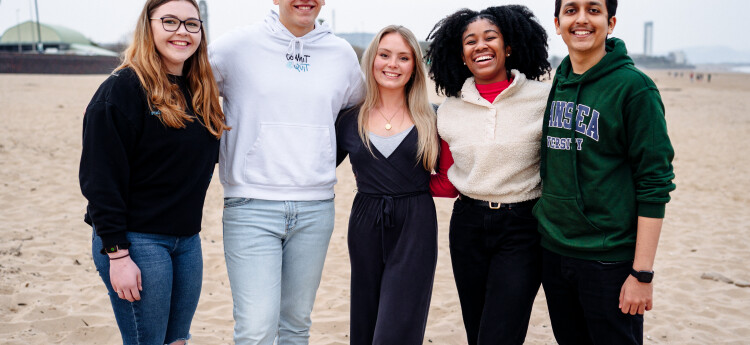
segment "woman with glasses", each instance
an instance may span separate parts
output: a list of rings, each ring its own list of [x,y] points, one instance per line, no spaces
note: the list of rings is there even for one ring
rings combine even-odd
[[[185,344],[190,337],[189,329],[199,298],[202,281],[202,255],[199,235],[204,199],[218,157],[219,139],[227,127],[219,105],[218,92],[208,61],[206,43],[197,3],[193,0],[148,0],[139,17],[132,44],[125,53],[124,61],[101,85],[86,109],[83,130],[83,146],[79,176],[82,193],[89,200],[85,219],[93,228],[92,250],[95,264],[107,289],[124,344]]]
[[[362,69],[365,75],[366,95],[362,104],[342,113],[337,122],[338,162],[342,161],[348,153],[357,184],[357,194],[354,200],[349,220],[348,241],[351,266],[351,345],[393,344],[422,344],[429,308],[437,257],[437,226],[435,205],[429,191],[430,175],[436,164],[439,149],[434,110],[428,99],[425,67],[418,41],[411,31],[401,26],[388,26],[380,31],[370,44],[362,59]]]

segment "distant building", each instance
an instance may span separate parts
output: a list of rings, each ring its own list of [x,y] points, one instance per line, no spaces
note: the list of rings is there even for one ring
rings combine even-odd
[[[548,61],[553,71],[559,66],[564,58],[564,56],[561,56],[553,55],[548,57]]]
[[[68,28],[40,23],[38,27],[36,22],[28,21],[7,29],[0,37],[0,73],[28,73],[51,74],[109,74],[121,62],[117,53],[97,46],[78,32]],[[39,31],[41,31],[41,48],[44,54],[38,54],[37,45],[39,41]]]
[[[669,53],[668,58],[672,60],[675,64],[683,65],[687,64],[687,57],[684,51],[674,51]]]
[[[644,53],[642,53],[646,56],[652,56],[653,54],[653,22],[649,21],[650,22],[645,22],[644,27]]]
[[[207,4],[205,0],[200,0],[199,4],[200,16],[201,20],[202,18],[202,29],[205,33],[206,39],[209,39],[208,33],[209,34],[208,28],[209,26],[209,20],[208,13]]]
[[[688,63],[683,53],[679,52],[673,52],[666,56],[658,56],[652,55],[650,56],[638,54],[634,54],[630,55],[636,66],[646,69],[693,69],[696,67]]]
[[[372,33],[336,33],[336,36],[342,38],[348,42],[354,49],[357,54],[358,59],[362,60],[361,59],[364,52],[374,38],[376,34]],[[421,41],[419,43],[423,56],[425,55],[429,46],[429,42]]]
[[[119,55],[116,53],[97,46],[80,33],[74,30],[65,27],[40,23],[39,27],[41,32],[41,41],[45,53],[76,55],[117,56]],[[31,52],[36,51],[36,46],[39,40],[36,22],[31,21],[27,21],[7,29],[0,37],[0,52]]]
[[[362,49],[366,49],[372,40],[376,35],[373,33],[336,33],[336,36],[342,38],[348,42],[354,47],[358,47]]]

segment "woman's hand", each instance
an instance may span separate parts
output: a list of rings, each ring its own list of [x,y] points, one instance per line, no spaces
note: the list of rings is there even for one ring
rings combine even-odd
[[[128,255],[128,250],[120,250],[115,253],[109,254],[110,264],[110,280],[112,287],[117,294],[119,298],[128,300],[130,303],[140,299],[140,291],[142,291],[141,273],[138,267]]]

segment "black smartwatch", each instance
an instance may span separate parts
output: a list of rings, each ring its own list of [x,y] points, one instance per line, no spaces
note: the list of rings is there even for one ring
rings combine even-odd
[[[654,271],[638,271],[634,269],[632,269],[630,274],[636,278],[639,282],[644,283],[651,283],[653,279],[654,275]]]
[[[130,243],[123,243],[112,246],[103,247],[100,252],[105,255],[110,253],[114,253],[118,251],[118,250],[122,250],[129,249],[130,245]]]

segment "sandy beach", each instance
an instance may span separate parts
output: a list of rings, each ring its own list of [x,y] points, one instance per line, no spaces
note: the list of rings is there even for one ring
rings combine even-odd
[[[82,116],[90,97],[106,76],[65,76],[0,74],[0,285],[0,344],[17,345],[44,344],[115,344],[121,342],[106,292],[91,260],[91,228],[82,221],[86,202],[80,193],[77,175],[80,156]],[[644,344],[750,344],[750,287],[740,287],[750,283],[750,159],[742,144],[750,126],[750,74],[713,74],[711,83],[690,81],[687,75],[677,79],[663,71],[647,71],[658,84],[667,110],[668,129],[676,151],[675,165],[677,189],[669,202],[656,261],[654,309],[646,314]],[[338,168],[339,183],[336,187],[336,222],[312,318],[311,345],[348,344],[349,296],[349,266],[346,241],[348,216],[356,185],[347,161]],[[230,344],[232,340],[232,301],[224,262],[221,225],[222,187],[215,177],[208,192],[201,235],[204,255],[204,281],[201,299],[192,325],[193,344]],[[425,344],[466,344],[448,249],[448,226],[453,200],[438,199],[439,257]],[[555,344],[541,288],[533,310],[527,338],[527,344]]]

